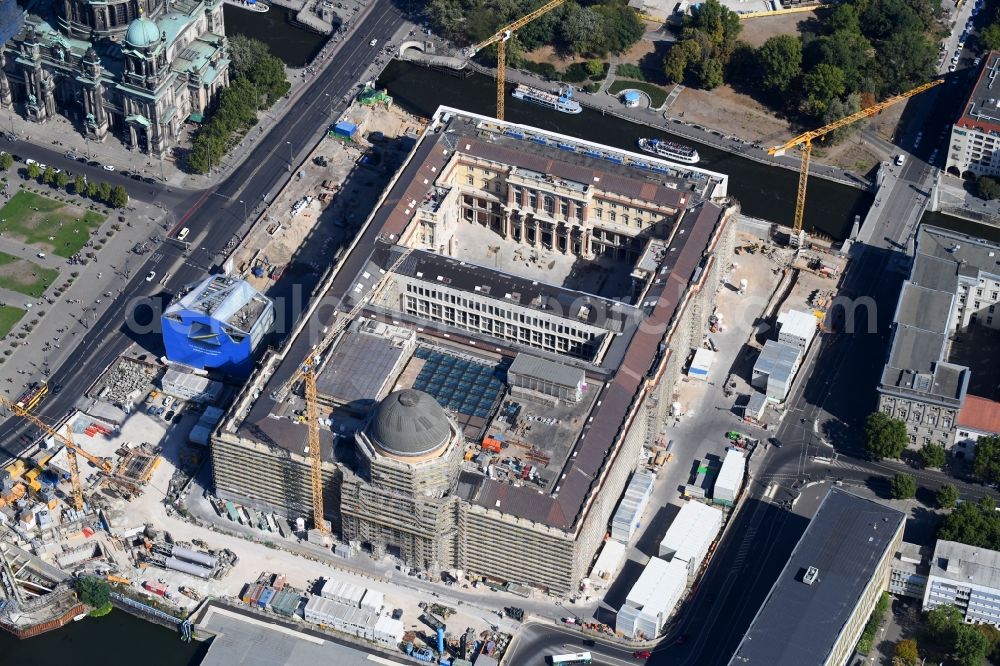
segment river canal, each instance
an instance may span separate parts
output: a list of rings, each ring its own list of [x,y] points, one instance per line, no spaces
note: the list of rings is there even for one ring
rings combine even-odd
[[[315,57],[325,43],[328,37],[297,26],[293,23],[295,12],[272,4],[268,13],[255,13],[227,3],[223,6],[226,34],[230,37],[237,34],[260,40],[269,46],[272,53],[292,67],[302,67]]]
[[[741,203],[744,214],[790,226],[793,218],[798,178],[797,172],[782,168],[768,166],[713,147],[672,136],[660,130],[627,121],[586,108],[578,115],[564,114],[510,98],[505,108],[508,120],[638,152],[636,142],[641,137],[669,138],[696,146],[702,159],[697,166],[729,175],[729,192]],[[412,112],[428,117],[440,104],[487,115],[495,113],[495,81],[491,78],[477,74],[463,78],[400,61],[392,61],[379,79],[379,85],[386,88],[396,101]],[[873,200],[872,194],[819,178],[809,180],[805,225],[807,230],[814,228],[836,239],[844,239],[849,233],[856,214],[864,217]],[[662,116],[651,116],[664,125]]]
[[[117,609],[103,618],[86,618],[78,622],[72,622],[61,629],[22,641],[0,630],[0,664],[23,666],[95,666],[194,666],[201,662],[209,643],[182,643],[179,633],[145,621]]]

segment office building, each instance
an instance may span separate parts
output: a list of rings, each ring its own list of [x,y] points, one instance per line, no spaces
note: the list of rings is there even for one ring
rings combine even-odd
[[[915,544],[903,542],[893,560],[891,567],[889,587],[889,592],[894,595],[920,599],[924,598],[929,567],[923,548]]]
[[[1000,395],[994,378],[1000,368],[996,352],[1000,318],[993,315],[1000,297],[1000,244],[922,224],[917,232],[914,259],[908,280],[904,282],[894,316],[891,349],[878,387],[879,407],[885,414],[905,422],[913,448],[933,442],[951,449],[956,440],[956,424],[970,394],[985,399],[987,413]],[[982,403],[975,400],[965,417],[970,424],[981,424]],[[961,440],[971,439],[977,428],[969,427]],[[958,447],[956,454],[965,455],[964,447]]]
[[[848,661],[880,595],[888,588],[894,556],[902,542],[905,515],[897,510],[833,487],[826,496],[797,544],[731,659],[730,666],[841,666]]]
[[[955,445],[953,452],[958,456],[969,458],[973,458],[975,447],[980,437],[1000,435],[1000,403],[971,394],[966,396],[965,401],[958,415],[955,439]]]
[[[460,569],[468,575],[528,585],[562,595],[578,588],[593,562],[643,447],[658,436],[649,425],[665,420],[685,361],[703,339],[719,282],[733,255],[736,206],[726,197],[727,177],[525,126],[442,107],[437,113],[360,231],[358,240],[320,288],[326,306],[317,308],[285,348],[265,359],[216,432],[212,447],[214,482],[220,496],[294,517],[309,517],[312,505],[302,387],[288,381],[307,355],[317,356],[325,511],[337,537],[375,556],[393,555],[415,569]],[[342,346],[360,332],[334,321],[360,303],[354,318],[385,324],[392,340],[373,373]]]
[[[252,368],[255,350],[272,326],[275,317],[273,304],[245,281],[223,275],[214,275],[201,282],[168,306],[161,317],[163,341],[168,359],[197,369],[212,370],[235,376],[245,376]]]
[[[204,376],[176,367],[170,367],[166,371],[161,381],[161,386],[164,393],[184,401],[204,403],[211,403],[217,401],[222,396],[223,386],[220,382],[210,380]]]
[[[961,177],[994,176],[1000,175],[1000,151],[996,151],[1000,143],[1000,108],[997,103],[1000,92],[1000,83],[995,81],[1000,67],[1000,51],[991,51],[983,56],[982,68],[976,82],[965,101],[960,118],[952,126],[945,167],[948,173]]]
[[[53,119],[63,115],[89,140],[101,142],[112,134],[130,148],[162,158],[175,145],[189,119],[199,122],[228,82],[228,60],[222,0],[112,0],[106,3],[89,0],[42,0],[26,4],[26,19],[19,33],[0,47],[0,106],[50,128]]]
[[[929,611],[941,605],[954,605],[961,611],[967,624],[990,624],[1000,627],[1000,552],[950,541],[938,540],[931,561],[923,598],[923,611]]]

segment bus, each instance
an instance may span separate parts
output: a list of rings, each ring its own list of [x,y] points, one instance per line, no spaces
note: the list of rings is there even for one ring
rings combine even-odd
[[[583,653],[578,653],[555,655],[551,656],[551,662],[552,666],[566,666],[576,664],[592,664],[592,656],[590,652],[581,652]]]
[[[31,386],[21,395],[16,403],[16,407],[26,412],[32,411],[45,396],[48,392],[48,386],[45,381],[40,384],[35,383]]]

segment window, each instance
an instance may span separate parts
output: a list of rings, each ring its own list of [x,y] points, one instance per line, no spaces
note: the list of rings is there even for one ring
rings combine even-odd
[[[543,200],[544,204],[544,212],[549,215],[554,214],[555,206],[554,199],[552,196],[546,195]]]
[[[561,210],[561,215],[564,217],[569,217],[569,204],[567,200],[562,200],[560,208]]]
[[[609,216],[610,221],[612,222],[616,222],[616,214],[615,212],[611,212]]]
[[[596,219],[601,220],[602,218],[602,209],[598,208],[594,210]]]
[[[622,218],[622,224],[627,226],[629,223],[629,216],[627,215],[623,215]]]
[[[537,205],[537,195],[534,191],[530,191],[528,197],[528,208],[535,209]]]
[[[470,172],[467,176],[467,184],[470,185],[474,185],[475,180],[473,175]]]

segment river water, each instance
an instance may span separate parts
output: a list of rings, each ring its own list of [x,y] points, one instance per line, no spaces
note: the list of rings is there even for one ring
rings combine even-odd
[[[630,122],[589,109],[575,115],[561,113],[511,98],[506,105],[506,115],[509,120],[637,152],[636,142],[641,137],[669,138],[696,146],[702,159],[697,166],[729,175],[729,193],[739,200],[745,214],[790,226],[793,220],[798,178],[797,172],[782,168],[769,166],[709,146],[672,136],[661,130]],[[486,115],[495,113],[495,80],[478,74],[463,78],[400,61],[392,61],[378,81],[405,108],[420,115],[429,116],[440,104]],[[849,233],[856,214],[863,218],[873,200],[873,195],[858,189],[817,178],[809,178],[805,225],[806,230],[816,229],[836,239],[844,239]]]
[[[144,666],[193,666],[201,662],[208,643],[185,643],[180,640],[179,633],[145,621],[116,609],[103,618],[86,618],[78,622],[72,622],[61,629],[22,641],[0,630],[0,663],[21,666],[49,666],[56,664],[63,666],[133,666],[138,663]]]
[[[328,38],[324,36],[293,24],[295,12],[272,4],[269,12],[261,14],[249,11],[227,3],[223,8],[227,36],[239,34],[262,41],[270,47],[272,53],[291,67],[301,67],[308,63],[319,51]]]

